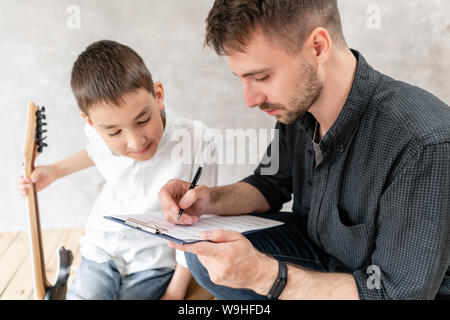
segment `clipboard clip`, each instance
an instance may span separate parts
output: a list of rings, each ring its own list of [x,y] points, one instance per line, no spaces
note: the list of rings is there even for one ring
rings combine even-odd
[[[125,222],[125,224],[150,232],[154,234],[162,234],[162,230],[167,232],[168,230],[158,226],[157,224],[153,222],[145,223],[136,219],[132,218],[127,218]]]

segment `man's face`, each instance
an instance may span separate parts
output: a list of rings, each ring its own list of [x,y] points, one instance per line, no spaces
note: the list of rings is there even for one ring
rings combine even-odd
[[[244,52],[233,51],[227,56],[230,67],[233,73],[241,78],[243,82],[245,99],[248,106],[252,108],[257,107],[266,112],[271,116],[275,116],[278,121],[285,124],[292,124],[300,118],[305,115],[320,95],[323,85],[313,67],[301,57],[300,53],[296,55],[290,54],[281,44],[273,42],[261,32],[255,32],[252,40],[247,46]]]
[[[89,117],[82,115],[94,128],[101,136],[112,152],[121,156],[125,156],[138,161],[145,161],[151,159],[156,152],[164,130],[163,120],[161,116],[161,111],[164,108],[162,100],[158,98],[158,87],[155,86],[156,94],[156,98],[146,90],[142,89],[130,93],[121,98],[124,100],[120,106],[116,106],[103,102],[93,106],[89,112]]]

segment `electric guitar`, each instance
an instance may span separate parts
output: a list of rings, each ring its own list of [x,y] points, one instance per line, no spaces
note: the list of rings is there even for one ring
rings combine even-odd
[[[33,183],[28,192],[26,199],[28,215],[28,227],[31,252],[33,275],[33,279],[35,299],[40,300],[61,300],[65,299],[67,281],[73,257],[72,252],[63,247],[58,250],[58,268],[56,282],[51,286],[46,277],[44,256],[40,224],[38,202],[36,187]],[[25,140],[23,151],[24,161],[24,177],[29,179],[34,169],[34,163],[38,154],[42,153],[47,144],[43,141],[47,138],[42,136],[48,131],[42,128],[48,124],[43,121],[46,119],[45,112],[45,107],[40,108],[30,101],[28,108],[27,124]]]

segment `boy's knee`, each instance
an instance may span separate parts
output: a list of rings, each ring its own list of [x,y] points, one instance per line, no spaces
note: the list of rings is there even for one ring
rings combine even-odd
[[[71,285],[66,295],[66,300],[113,300],[117,298],[120,284],[120,275],[115,265],[111,260],[104,263],[99,263],[83,258],[81,263],[77,269]]]

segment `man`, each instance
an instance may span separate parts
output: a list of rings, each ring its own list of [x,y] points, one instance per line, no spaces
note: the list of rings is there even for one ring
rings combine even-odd
[[[207,20],[206,42],[222,55],[226,55],[232,72],[242,79],[247,105],[258,108],[276,117],[279,131],[279,154],[271,154],[272,160],[278,156],[280,168],[276,174],[269,176],[261,173],[266,166],[262,163],[251,177],[232,185],[209,189],[201,185],[187,192],[190,182],[172,180],[160,192],[161,207],[167,220],[175,223],[179,208],[184,209],[181,224],[194,224],[203,213],[229,215],[276,212],[294,196],[293,213],[274,213],[261,215],[286,222],[283,226],[245,237],[238,233],[215,230],[202,235],[207,242],[182,246],[171,243],[172,247],[192,253],[186,255],[189,267],[197,281],[220,299],[433,299],[450,295],[450,218],[450,108],[435,97],[421,89],[392,79],[374,70],[359,52],[349,49],[344,38],[336,0],[216,0]]]

